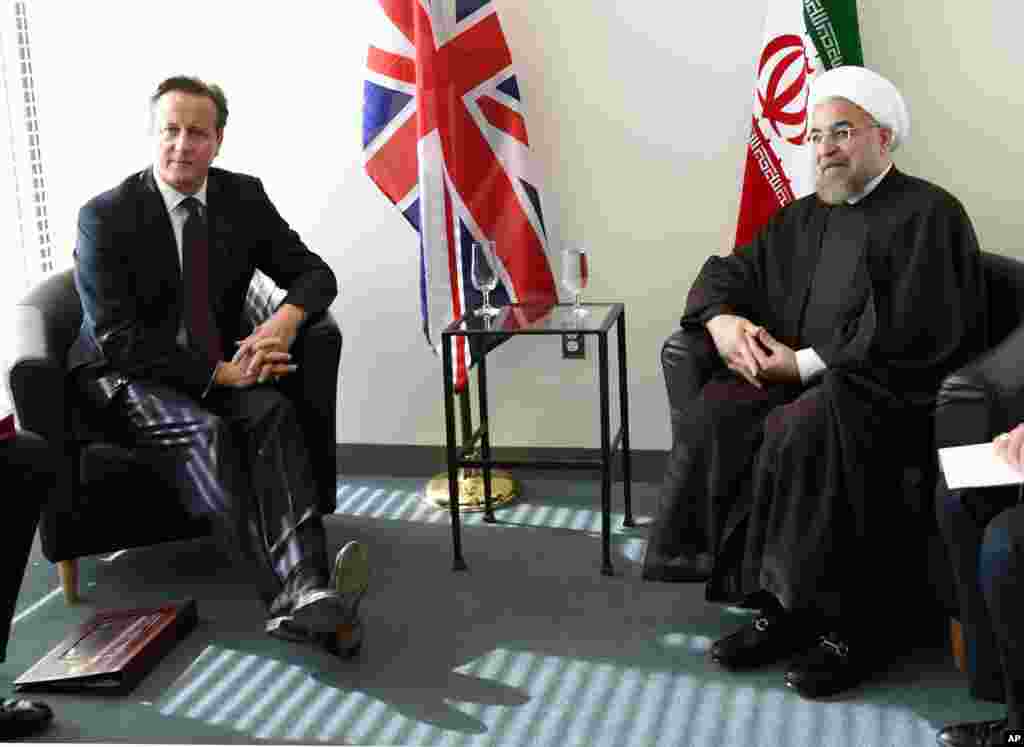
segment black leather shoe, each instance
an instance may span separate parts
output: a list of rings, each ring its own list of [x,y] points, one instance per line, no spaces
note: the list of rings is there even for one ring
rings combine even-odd
[[[52,721],[53,713],[50,707],[42,702],[19,699],[4,699],[0,705],[0,740],[7,741],[20,739],[29,736],[45,729]]]
[[[743,669],[765,665],[791,656],[813,645],[816,635],[805,623],[793,615],[782,611],[760,614],[739,630],[715,642],[710,649],[710,658],[718,664],[729,669]]]
[[[290,616],[294,624],[300,627],[313,632],[333,632],[339,624],[348,623],[351,618],[350,605],[344,596],[332,589],[310,589],[299,594],[293,605]]]
[[[937,743],[945,747],[988,747],[992,745],[1006,745],[1007,718],[997,720],[961,723],[948,726],[937,733]]]
[[[804,697],[811,698],[830,696],[852,688],[864,681],[874,671],[873,660],[862,647],[853,645],[844,637],[836,633],[830,633],[819,638],[818,645],[795,658],[785,676],[786,684]]]
[[[339,625],[334,631],[326,632],[311,631],[299,625],[289,616],[279,616],[268,619],[264,630],[273,637],[292,642],[321,646],[330,653],[343,659],[353,659],[360,651],[363,643],[364,633],[363,625],[358,619],[353,623]]]
[[[343,659],[350,659],[358,655],[363,645],[364,629],[362,622],[357,619],[353,624],[340,626],[334,634],[318,634],[323,636],[321,642],[328,652]]]

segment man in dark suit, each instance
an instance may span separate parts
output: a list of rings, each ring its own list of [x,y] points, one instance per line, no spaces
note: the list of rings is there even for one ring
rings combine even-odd
[[[0,555],[0,661],[4,661],[17,598],[29,556],[41,508],[55,482],[54,459],[44,439],[27,432],[18,432],[14,437],[0,440],[0,481],[8,498],[4,503],[4,520],[7,528],[4,534],[3,551]],[[0,741],[20,739],[44,729],[52,720],[52,711],[45,703],[13,698],[0,701]]]
[[[182,502],[192,514],[211,516],[220,543],[250,572],[268,609],[267,633],[291,640],[314,640],[328,645],[339,626],[351,633],[340,641],[342,654],[357,651],[362,632],[356,609],[369,581],[365,546],[346,544],[336,559],[333,580],[329,579],[325,536],[309,457],[286,380],[295,369],[289,351],[305,320],[324,312],[338,291],[331,267],[309,249],[280,216],[257,178],[210,167],[223,141],[228,109],[222,89],[181,75],[161,82],[151,100],[156,149],[154,164],[87,203],[80,211],[74,275],[85,313],[80,333],[68,356],[75,381],[100,416],[126,443],[149,453],[179,490]],[[288,293],[272,317],[243,339],[240,327],[245,294],[255,269],[259,268]]]
[[[970,694],[980,699],[1007,703],[1006,718],[985,721],[957,723],[945,727],[938,733],[938,743],[950,747],[974,747],[1009,744],[1011,734],[1019,744],[1024,734],[1024,605],[1021,601],[1024,589],[1024,505],[1020,505],[1018,486],[949,490],[941,479],[937,493],[937,512],[939,524],[947,544],[957,586],[961,625],[964,633]],[[994,451],[1016,469],[1024,471],[1024,423],[995,438]]]

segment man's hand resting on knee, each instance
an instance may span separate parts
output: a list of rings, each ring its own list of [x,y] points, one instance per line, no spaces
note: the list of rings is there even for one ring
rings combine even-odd
[[[305,316],[303,308],[290,304],[283,304],[267,321],[260,325],[248,337],[238,342],[238,349],[230,362],[221,364],[214,381],[218,385],[242,388],[280,378],[297,370],[297,365],[291,364],[291,356],[288,352],[298,333],[298,329]]]
[[[217,386],[245,388],[290,374],[297,369],[297,365],[291,363],[291,353],[275,350],[261,350],[258,359],[253,355],[247,355],[231,361],[221,362],[218,366],[213,383]]]

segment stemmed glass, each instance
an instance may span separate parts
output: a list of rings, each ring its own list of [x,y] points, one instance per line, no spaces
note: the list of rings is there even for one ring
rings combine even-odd
[[[577,316],[585,316],[589,312],[581,304],[581,292],[588,286],[589,272],[587,252],[581,248],[570,248],[562,251],[562,284],[574,297],[573,313]]]
[[[482,239],[472,242],[471,276],[474,287],[483,294],[483,306],[474,312],[476,316],[484,316],[487,320],[501,312],[498,308],[491,306],[489,297],[491,292],[497,287],[498,279],[495,269],[494,242],[486,239]]]

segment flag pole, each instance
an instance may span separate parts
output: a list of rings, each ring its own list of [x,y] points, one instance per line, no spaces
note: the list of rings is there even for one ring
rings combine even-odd
[[[485,510],[483,478],[482,470],[478,468],[463,468],[458,471],[459,505],[460,511],[476,512]],[[491,469],[491,502],[492,508],[501,506],[519,497],[521,489],[518,482],[507,470]],[[450,499],[448,471],[437,474],[428,481],[425,492],[425,499],[439,508],[448,510]],[[472,425],[468,381],[466,386],[456,394],[459,407],[463,448],[470,448],[473,444]],[[479,459],[481,455],[478,448],[474,448],[472,458]]]

